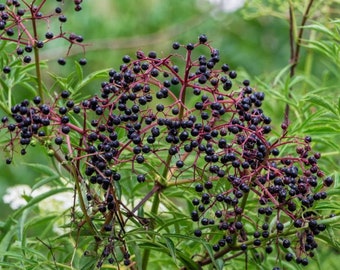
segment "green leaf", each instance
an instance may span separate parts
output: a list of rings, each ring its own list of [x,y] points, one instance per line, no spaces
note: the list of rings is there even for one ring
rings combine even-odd
[[[288,65],[286,66],[279,71],[279,72],[274,79],[273,84],[275,86],[281,81],[282,81],[284,77],[288,74],[289,70],[291,67],[291,65]]]
[[[211,244],[208,243],[204,241],[202,241],[203,246],[204,246],[208,253],[212,261],[212,262],[216,269],[221,270],[223,270],[223,264],[222,266],[217,264],[217,263],[214,257],[214,252],[212,248]]]
[[[143,257],[140,249],[136,242],[133,242],[132,245],[134,251],[136,264],[137,265],[137,269],[142,269],[142,264],[143,266],[142,259]]]
[[[32,190],[38,189],[38,188],[47,184],[54,181],[55,180],[60,178],[60,176],[58,175],[52,175],[52,176],[44,178],[34,185],[32,186]]]
[[[336,32],[332,32],[329,28],[322,24],[320,24],[316,23],[318,24],[313,24],[304,26],[303,28],[306,29],[314,30],[318,32],[322,33],[330,37],[335,39],[339,39],[340,38],[336,36]],[[336,22],[335,20],[334,22]]]
[[[73,190],[72,188],[55,188],[45,193],[39,195],[33,198],[24,206],[20,208],[16,211],[14,212],[12,217],[15,218],[22,214],[22,212],[28,208],[32,207],[33,205],[37,204],[43,200],[56,194],[61,193],[68,191]]]
[[[166,237],[164,237],[165,241],[166,244],[170,253],[170,255],[171,255],[175,262],[176,264],[176,251],[175,246],[173,242],[170,238]]]
[[[78,81],[82,81],[83,79],[83,69],[79,63],[77,62],[79,61],[75,61],[75,67],[76,79],[77,77]]]
[[[57,176],[56,171],[52,169],[50,168],[52,167],[43,164],[37,163],[23,163],[23,165],[28,166],[36,170],[41,173],[45,174],[49,176]]]
[[[194,270],[198,270],[202,268],[190,258],[183,254],[180,250],[176,250],[176,253],[177,257],[187,269]],[[144,241],[140,244],[139,245],[140,247],[146,249],[151,249],[155,250],[159,252],[165,253],[169,255],[169,251],[168,251],[167,247],[160,243],[148,242]]]
[[[87,76],[83,79],[82,79],[80,83],[79,83],[74,87],[74,91],[75,97],[81,97],[82,95],[81,91],[80,90],[90,83],[97,79],[102,78],[106,78],[107,76],[108,69],[104,69],[106,70],[100,70],[92,73]]]
[[[329,100],[324,99],[322,96],[310,95],[309,95],[305,97],[304,101],[312,103],[318,106],[320,106],[331,112],[335,115],[337,115],[337,111],[336,110],[332,104],[330,104]]]

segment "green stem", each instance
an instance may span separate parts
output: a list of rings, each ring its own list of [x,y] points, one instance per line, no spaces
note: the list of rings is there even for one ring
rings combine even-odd
[[[63,159],[57,151],[54,151],[54,156],[58,161],[73,177],[75,181],[75,185],[79,200],[79,202],[81,210],[85,217],[86,222],[89,226],[89,228],[93,235],[96,239],[96,241],[101,241],[101,238],[97,230],[92,222],[91,217],[88,215],[85,202],[83,197],[82,195],[81,188],[79,182],[83,180],[80,178],[80,174],[77,173],[77,169],[76,166],[73,166],[69,164],[65,163]]]
[[[40,62],[39,49],[35,46],[34,47],[35,66],[37,79],[38,89],[39,96],[40,96],[43,102],[44,99],[42,83],[42,79],[41,72]]]
[[[42,100],[43,102],[44,100],[43,90],[42,83],[42,79],[41,72],[40,61],[39,48],[37,48],[36,43],[38,40],[38,36],[36,22],[35,15],[33,11],[33,9],[31,9],[32,21],[32,25],[34,38],[35,39],[30,42],[33,42],[32,46],[33,46],[35,62],[36,75],[37,79],[38,93]]]
[[[151,209],[151,214],[152,216],[156,216],[157,215],[160,202],[160,200],[159,196],[162,189],[163,188],[158,188],[155,194],[154,193],[154,197]],[[143,254],[142,265],[142,270],[147,269],[149,259],[151,250],[150,249],[146,249]],[[153,230],[154,229],[154,225],[152,221],[151,221],[150,225],[149,230]],[[155,237],[153,234],[152,239],[152,241],[155,241]],[[155,187],[155,188],[157,187],[156,185],[161,185],[157,182],[156,181]]]
[[[173,155],[168,154],[161,177],[161,179],[166,179],[166,186],[156,181],[154,189],[157,191],[154,194],[154,198],[152,203],[151,214],[153,216],[157,216],[158,210],[160,203],[160,194],[164,188],[168,187],[168,180],[171,162]],[[186,90],[188,78],[191,67],[191,51],[188,51],[186,57],[186,65],[184,77],[181,88],[179,97],[180,105],[179,120],[181,121],[183,117],[184,113],[184,108],[186,96]],[[150,249],[146,249],[143,255],[142,266],[142,270],[147,269],[148,262],[150,255]],[[151,223],[150,229],[153,230],[155,225]],[[152,236],[152,241],[155,241],[155,236]],[[159,185],[159,189],[156,189],[157,185]]]

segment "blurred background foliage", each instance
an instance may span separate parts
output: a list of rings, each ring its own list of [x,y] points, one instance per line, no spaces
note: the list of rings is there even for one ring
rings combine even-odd
[[[80,13],[73,13],[73,5],[65,5],[65,13],[69,18],[62,30],[82,35],[87,45],[85,55],[81,48],[72,48],[65,67],[57,64],[57,58],[66,56],[68,46],[62,41],[52,42],[42,49],[42,56],[47,62],[48,69],[44,69],[44,75],[48,83],[53,84],[50,74],[55,72],[61,76],[68,76],[74,69],[73,61],[86,57],[89,63],[83,69],[85,75],[101,69],[119,68],[122,56],[126,54],[134,56],[136,50],[149,51],[157,51],[160,57],[173,53],[171,45],[175,41],[185,44],[196,41],[198,34],[205,33],[214,47],[220,50],[221,62],[226,63],[239,72],[239,78],[251,80],[253,86],[265,92],[266,98],[263,109],[272,117],[274,134],[280,131],[285,104],[289,102],[291,106],[291,132],[312,135],[315,142],[315,149],[327,157],[322,164],[326,173],[334,175],[336,180],[335,188],[339,186],[340,120],[340,75],[339,28],[340,0],[319,0],[314,2],[302,41],[301,56],[294,80],[289,79],[289,62],[290,56],[288,10],[288,3],[293,2],[297,32],[307,0],[248,0],[239,10],[223,10],[223,5],[228,8],[228,0],[213,1],[203,0],[174,0],[168,1],[146,0],[132,1],[112,0],[89,1],[85,0]],[[0,178],[0,198],[4,195],[8,187],[19,184],[26,184],[33,186],[41,174],[22,162],[27,161],[54,166],[46,154],[41,152],[46,150],[38,146],[24,158],[17,156],[15,162],[10,166],[5,166],[3,153]],[[83,96],[92,94],[99,90],[101,80],[85,88]],[[12,210],[0,200],[1,220],[5,219]],[[16,93],[14,100],[19,101],[25,98],[32,98],[32,93],[21,91]],[[57,1],[52,1],[46,9],[54,10]],[[50,23],[50,30],[58,31],[59,25]],[[331,269],[335,269],[334,260],[329,260],[328,265]],[[40,30],[45,33],[48,29],[46,24]],[[292,98],[288,98],[289,89],[292,89]]]

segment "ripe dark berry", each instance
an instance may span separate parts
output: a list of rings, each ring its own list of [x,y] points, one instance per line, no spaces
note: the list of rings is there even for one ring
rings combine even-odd
[[[231,89],[232,87],[232,82],[229,80],[227,80],[223,85],[223,89],[226,91]]]
[[[24,49],[25,51],[29,53],[32,52],[33,49],[31,45],[26,45]]]
[[[303,223],[304,222],[300,219],[298,219],[294,221],[294,227],[298,228],[302,227]]]
[[[67,21],[67,17],[63,15],[62,15],[58,17],[59,21],[63,23]]]
[[[37,41],[36,44],[37,48],[43,48],[44,46],[44,42],[42,41]]]
[[[236,71],[230,71],[229,73],[229,77],[232,79],[234,79],[238,76],[237,75]]]
[[[3,69],[3,71],[6,75],[7,74],[11,72],[11,68],[9,66],[5,66]]]
[[[204,226],[208,225],[209,224],[209,220],[206,218],[202,218],[201,220],[201,224]]]
[[[198,39],[200,40],[198,41],[202,44],[205,44],[203,43],[207,42],[207,36],[205,34],[201,34]]]
[[[16,52],[18,56],[19,55],[22,55],[24,53],[24,49],[22,48],[17,48]]]
[[[212,247],[214,251],[217,251],[215,252],[219,251],[220,247],[219,244],[214,244]]]
[[[144,157],[142,155],[138,155],[136,158],[137,163],[141,164],[142,163],[144,162]]]
[[[55,10],[56,13],[58,14],[62,12],[62,9],[60,7],[56,7]]]
[[[155,51],[151,51],[148,53],[148,57],[153,58],[151,59],[156,59],[157,57],[157,53]]]
[[[310,143],[312,140],[313,139],[309,136],[306,136],[304,139],[306,143]]]
[[[266,246],[265,251],[268,255],[269,254],[273,251],[273,248],[270,246]]]
[[[284,248],[289,248],[291,244],[289,240],[288,239],[284,239],[282,243],[282,244]]]
[[[325,186],[329,187],[330,186],[332,185],[334,181],[333,178],[329,177],[325,178],[323,182]]]
[[[225,64],[223,64],[221,68],[222,70],[222,71],[226,72],[229,71],[230,68],[229,65]]]
[[[27,57],[26,55],[23,59],[24,63],[30,63],[31,61],[31,57],[27,55]]]
[[[243,245],[242,243],[240,247],[241,249],[241,250],[245,251],[247,249],[247,245],[243,243]]]
[[[131,59],[129,55],[124,55],[126,56],[123,56],[122,60],[124,63],[128,63],[132,60]]]
[[[172,46],[174,50],[175,49],[176,50],[180,48],[180,44],[178,42],[174,42]]]
[[[87,59],[85,58],[80,58],[82,59],[78,59],[80,60],[78,61],[80,65],[84,66],[85,65],[87,64]]]
[[[288,262],[293,260],[294,257],[292,253],[287,253],[285,256],[285,258]]]
[[[145,175],[144,174],[141,174],[137,175],[137,180],[140,184],[141,183],[145,182]]]
[[[204,188],[202,184],[197,184],[195,187],[196,192],[202,192]]]
[[[307,266],[309,262],[307,258],[303,258],[301,261],[301,263],[303,266]]]
[[[191,213],[191,217],[192,221],[198,221],[199,220],[199,216],[197,211],[192,211]]]
[[[63,143],[63,139],[61,137],[57,137],[55,138],[55,142],[57,145],[61,145]]]
[[[255,247],[256,246],[260,246],[261,244],[261,240],[259,239],[255,239],[253,243]]]
[[[61,129],[64,134],[68,134],[70,131],[70,127],[68,126],[62,126],[62,129]]]
[[[202,231],[198,229],[197,228],[194,232],[194,235],[197,237],[201,237],[202,235]]]
[[[45,37],[48,39],[52,39],[54,36],[55,35],[51,32],[46,32]]]
[[[41,103],[41,97],[39,96],[35,96],[33,99],[34,104],[36,104],[37,105]]]
[[[194,198],[192,201],[192,203],[195,207],[196,206],[200,204],[200,200],[198,198]]]
[[[237,221],[236,223],[235,221],[235,227],[238,231],[239,230],[243,228],[243,226],[242,222]]]
[[[66,64],[66,60],[63,58],[59,58],[58,60],[58,64],[61,65],[65,65]]]
[[[65,99],[69,97],[70,96],[70,92],[67,90],[63,90],[61,94],[61,97]]]
[[[184,162],[182,160],[178,160],[176,163],[176,167],[178,168],[182,168],[184,166]]]
[[[194,44],[190,43],[186,45],[187,50],[191,51],[192,50],[194,49]]]

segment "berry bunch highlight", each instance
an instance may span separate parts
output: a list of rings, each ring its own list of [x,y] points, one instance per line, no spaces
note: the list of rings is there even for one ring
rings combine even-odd
[[[68,55],[71,49],[75,45],[80,46],[85,49],[82,36],[74,33],[68,33],[63,30],[63,26],[67,21],[67,17],[63,12],[63,7],[64,3],[60,0],[54,10],[49,10],[46,0],[36,4],[36,0],[29,3],[25,1],[11,0],[3,4],[0,2],[0,39],[6,41],[11,42],[16,44],[15,54],[21,58],[24,63],[29,63],[33,60],[31,54],[33,51],[35,60],[39,62],[37,50],[41,49],[50,42],[59,39],[64,39],[69,45],[66,55]],[[54,33],[51,29],[54,24],[54,20],[57,20],[60,26],[58,32]],[[74,0],[75,11],[80,11],[82,0]],[[59,58],[57,62],[61,65],[65,65],[67,61],[63,58]],[[78,61],[82,65],[86,65],[86,59],[84,57]],[[9,73],[11,67],[7,66],[3,68],[4,73]],[[41,32],[42,27],[41,24],[45,24],[45,32]]]
[[[193,221],[192,238],[202,239],[211,245],[214,255],[196,254],[194,261],[199,265],[210,264],[216,258],[230,259],[241,256],[249,250],[255,250],[257,254],[275,252],[280,259],[306,265],[318,246],[315,237],[326,229],[320,215],[312,207],[320,201],[327,198],[327,188],[333,184],[333,178],[324,175],[318,164],[322,154],[312,152],[312,138],[308,136],[301,138],[289,135],[287,126],[283,125],[279,135],[272,135],[272,119],[261,109],[266,94],[255,89],[248,80],[237,81],[237,72],[224,63],[220,63],[220,52],[211,46],[205,35],[200,35],[197,42],[184,45],[173,43],[173,54],[162,58],[154,51],[147,53],[138,50],[134,59],[127,55],[123,57],[121,67],[109,71],[107,80],[102,83],[96,94],[79,102],[72,100],[75,94],[64,88],[53,102],[43,102],[38,95],[31,101],[25,100],[11,108],[12,115],[2,117],[1,129],[9,135],[9,141],[6,147],[10,154],[6,162],[10,164],[19,144],[21,155],[26,154],[31,144],[39,142],[47,147],[49,155],[56,158],[74,177],[83,215],[82,220],[73,221],[90,227],[95,238],[102,248],[99,256],[98,267],[107,259],[111,263],[119,261],[126,265],[133,265],[130,255],[133,251],[127,242],[131,220],[143,227],[152,227],[145,218],[138,216],[137,212],[147,201],[153,201],[152,214],[158,213],[157,196],[168,189],[178,189],[190,193],[191,203],[187,218]],[[133,207],[123,202],[124,194],[118,194],[118,185],[123,185],[128,181],[133,181],[132,186],[146,185],[149,192]],[[199,48],[203,48],[208,52],[203,55],[194,55]],[[80,186],[86,187],[86,194],[84,198]],[[90,211],[84,207],[85,202],[90,205]],[[119,243],[119,252],[115,247]]]

